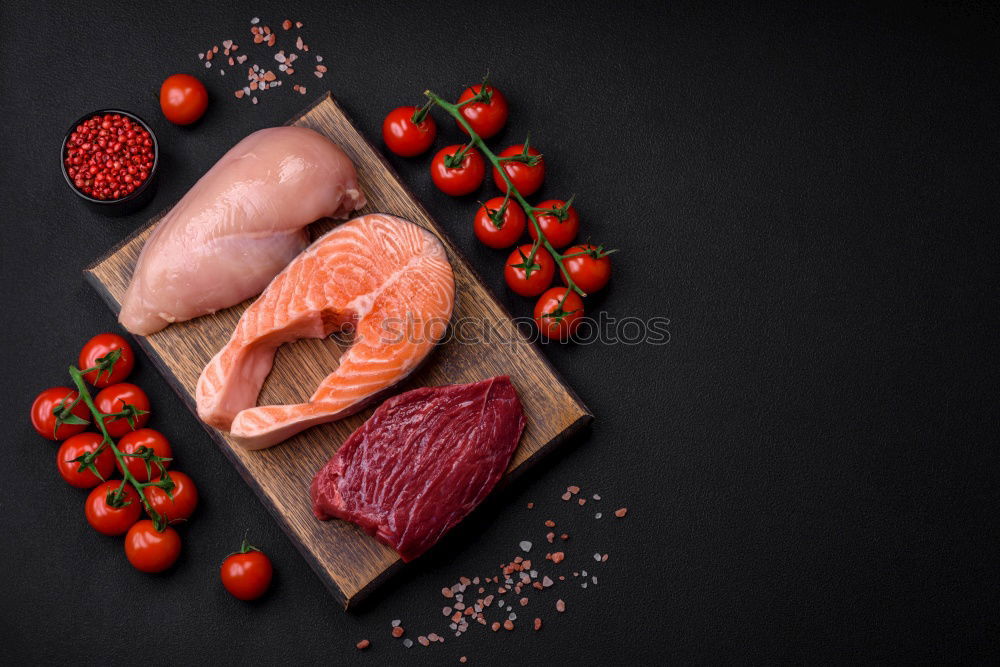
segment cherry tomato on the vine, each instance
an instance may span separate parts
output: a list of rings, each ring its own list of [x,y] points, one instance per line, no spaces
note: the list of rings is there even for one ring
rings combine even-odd
[[[518,241],[523,234],[526,222],[526,217],[520,205],[512,199],[507,200],[504,208],[505,197],[494,197],[479,207],[474,217],[474,232],[479,241],[492,248],[503,248],[511,246]],[[499,218],[500,226],[495,222],[493,218]]]
[[[267,591],[273,575],[273,569],[270,559],[262,552],[251,546],[244,541],[240,551],[230,555],[223,561],[220,573],[223,585],[230,594],[241,600],[247,601],[257,599]]]
[[[584,307],[582,299],[576,292],[570,291],[567,295],[567,287],[553,287],[545,292],[539,299],[534,310],[534,318],[541,334],[547,338],[552,338],[565,341],[576,331],[584,314]]]
[[[552,199],[544,201],[538,204],[536,208],[554,211],[562,211],[561,215],[550,213],[535,213],[535,217],[544,235],[551,245],[557,249],[564,248],[574,241],[579,229],[579,217],[575,208],[571,205],[567,207],[565,201]],[[529,232],[532,239],[537,240],[537,233],[534,225],[529,225]]]
[[[54,387],[42,391],[35,399],[32,405],[30,414],[32,425],[38,434],[51,440],[62,440],[82,432],[87,428],[88,424],[57,423],[56,410],[60,410],[71,405],[78,395],[75,390],[64,387]],[[89,421],[90,413],[86,404],[81,400],[72,410],[71,414],[77,418]]]
[[[127,409],[127,405],[142,413],[133,415],[133,426],[125,416],[105,419],[105,426],[111,436],[116,438],[144,427],[149,419],[150,403],[144,391],[136,385],[129,383],[119,383],[105,388],[96,395],[94,402],[99,411],[106,414],[117,413]]]
[[[435,184],[441,191],[453,196],[460,196],[468,194],[479,188],[485,176],[485,161],[480,152],[474,148],[467,148],[461,145],[451,145],[440,150],[433,158],[430,167],[432,179]],[[447,166],[447,161],[454,155],[464,150],[464,156],[460,164],[454,167]]]
[[[564,266],[572,279],[583,291],[589,294],[600,290],[609,282],[611,275],[611,262],[606,253],[601,249],[589,244],[580,244],[566,250],[565,255],[577,255],[564,259]],[[565,275],[562,280],[565,282]]]
[[[509,113],[508,104],[503,94],[488,82],[486,85],[488,100],[482,100],[470,103],[460,107],[460,113],[479,136],[485,139],[493,136],[501,130],[507,121]],[[459,105],[479,94],[483,87],[480,83],[466,89],[458,99]],[[457,123],[464,133],[469,134],[461,123]]]
[[[141,502],[137,492],[131,485],[126,483],[124,488],[125,504],[120,507],[113,507],[106,502],[109,492],[117,490],[122,483],[119,481],[109,481],[98,485],[90,493],[85,504],[85,513],[87,521],[94,529],[103,534],[111,536],[124,534],[140,517],[142,512]]]
[[[421,154],[430,148],[436,138],[437,132],[436,122],[430,114],[426,114],[422,121],[418,124],[413,122],[413,115],[419,111],[418,107],[404,106],[392,110],[385,118],[382,126],[384,142],[391,151],[403,157],[411,157]]]
[[[176,530],[168,526],[162,531],[157,531],[153,521],[146,519],[137,521],[129,530],[125,538],[125,551],[127,559],[138,570],[148,573],[155,573],[164,571],[174,564],[179,556],[181,548],[181,540]]]
[[[146,498],[154,510],[170,523],[176,523],[190,518],[198,505],[198,494],[197,489],[191,477],[182,472],[172,471],[168,474],[175,486],[170,492],[171,498],[163,489],[153,486],[144,487]],[[153,480],[159,482],[159,476]]]
[[[536,156],[532,164],[513,160],[502,160],[502,166],[515,187],[522,196],[526,197],[536,192],[542,185],[545,173],[545,166],[544,159],[534,147],[528,147],[527,156]],[[497,157],[502,158],[522,155],[524,151],[524,145],[513,145],[499,153]],[[498,170],[493,168],[493,179],[498,188],[503,192],[508,192],[507,184]]]
[[[109,364],[111,354],[117,349],[116,360],[108,367],[101,367],[84,375],[85,379],[93,386],[101,388],[124,381],[134,368],[135,358],[131,347],[124,337],[111,333],[103,333],[95,336],[85,343],[79,355],[78,364],[80,371],[99,366],[99,359],[106,359],[105,364]]]
[[[142,428],[125,434],[118,442],[118,447],[124,455],[135,454],[142,446],[152,450],[155,456],[167,458],[172,458],[172,449],[167,439],[162,433],[150,428]],[[152,477],[159,476],[159,468],[155,462],[151,462],[148,473],[145,459],[133,456],[126,456],[125,461],[130,472],[139,482],[147,482]],[[169,468],[171,461],[160,461],[165,468]],[[120,462],[117,467],[121,470]]]
[[[160,106],[165,117],[171,122],[178,125],[189,125],[201,118],[208,106],[208,93],[203,83],[195,77],[187,74],[175,74],[164,80],[160,90]]]
[[[554,260],[547,250],[542,247],[538,248],[533,259],[533,264],[530,276],[526,273],[527,260],[531,252],[532,244],[524,244],[515,249],[508,257],[505,265],[504,274],[505,281],[512,291],[522,296],[530,297],[540,295],[552,282],[556,269]]]
[[[80,470],[82,462],[73,460],[98,450],[103,442],[103,436],[95,433],[81,433],[68,438],[60,447],[56,456],[57,469],[64,480],[72,486],[79,488],[91,488],[110,478],[115,469],[115,457],[110,447],[106,447],[90,461],[101,477],[96,476],[90,467]]]

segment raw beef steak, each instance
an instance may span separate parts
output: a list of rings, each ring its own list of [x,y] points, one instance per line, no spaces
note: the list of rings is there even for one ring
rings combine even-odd
[[[516,390],[506,375],[475,383],[421,388],[387,399],[362,426],[349,437],[334,456],[315,476],[310,489],[314,515],[323,520],[335,517],[354,522],[371,535],[394,548],[405,562],[416,559],[466,516],[488,495],[507,467],[526,422]]]

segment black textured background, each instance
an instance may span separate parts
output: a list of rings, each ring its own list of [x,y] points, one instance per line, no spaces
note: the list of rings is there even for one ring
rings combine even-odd
[[[0,5],[0,241],[4,380],[0,385],[5,432],[0,453],[0,660],[125,664],[270,663],[450,664],[467,654],[471,664],[938,661],[995,659],[998,645],[997,374],[998,50],[996,11],[958,3],[878,9],[853,2],[723,5],[700,3],[456,3],[286,2],[238,9],[220,4],[5,2]],[[501,493],[437,549],[411,566],[357,615],[340,611],[289,541],[149,363],[141,362],[134,378],[152,395],[154,425],[172,439],[178,463],[201,487],[202,506],[183,534],[184,554],[172,573],[148,577],[129,568],[118,541],[94,534],[82,517],[83,493],[65,486],[54,471],[54,446],[32,434],[26,412],[37,390],[67,381],[63,370],[91,334],[117,328],[114,319],[81,277],[81,268],[181,194],[229,147],[252,130],[282,122],[329,88],[368,136],[378,139],[381,117],[395,105],[416,102],[424,87],[454,96],[488,69],[512,103],[512,120],[498,144],[513,143],[530,130],[550,169],[543,195],[577,194],[586,235],[619,248],[612,287],[593,306],[611,314],[670,317],[671,342],[665,346],[546,346],[546,353],[597,415],[594,427],[517,485]],[[599,576],[599,586],[534,596],[515,633],[472,632],[441,645],[407,651],[388,638],[388,621],[399,617],[412,633],[444,630],[437,591],[461,574],[486,574],[528,538],[539,544],[548,515],[574,533],[568,557]],[[89,110],[111,105],[133,110],[152,122],[166,154],[156,200],[132,219],[106,219],[83,209],[63,184],[55,159],[66,124]],[[305,98],[283,87],[254,107],[232,97],[237,72],[205,71],[195,53],[228,37],[246,45],[253,15],[276,28],[285,17],[304,21],[306,40],[331,69],[321,81],[304,72]],[[526,315],[530,305],[501,287],[499,254],[474,244],[470,226],[474,199],[453,200],[431,189],[424,158],[391,161],[515,314]],[[220,588],[216,566],[247,530],[277,565],[273,592],[256,605],[237,602]],[[163,77],[179,70],[203,76],[214,99],[205,120],[191,130],[172,127],[159,115],[154,95]],[[571,483],[602,495],[602,509],[631,508],[625,521],[594,520],[592,507],[567,507],[557,497]],[[539,634],[523,627],[537,613],[547,624]],[[569,603],[564,615],[550,609],[556,594]],[[364,636],[375,644],[363,655],[352,648]],[[590,560],[594,550],[612,554],[601,567]]]

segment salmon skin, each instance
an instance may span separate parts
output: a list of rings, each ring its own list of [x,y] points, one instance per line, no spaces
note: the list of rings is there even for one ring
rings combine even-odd
[[[259,449],[272,446],[311,426],[333,421],[361,409],[370,400],[410,375],[443,336],[453,311],[455,291],[454,276],[443,245],[431,232],[401,218],[378,213],[356,218],[323,235],[279,273],[258,299],[244,312],[229,341],[204,368],[196,388],[197,413],[204,422],[227,432],[245,449]],[[270,371],[279,345],[302,338],[322,338],[345,328],[354,331],[353,345],[342,355],[338,368],[325,378],[307,403],[254,407],[263,382]]]
[[[525,425],[525,416],[515,389],[508,376],[500,376],[469,384],[419,388],[388,399],[343,444],[332,459],[316,473],[309,489],[314,516],[322,520],[338,518],[350,521],[394,549],[406,563],[421,555],[482,502],[505,472]]]

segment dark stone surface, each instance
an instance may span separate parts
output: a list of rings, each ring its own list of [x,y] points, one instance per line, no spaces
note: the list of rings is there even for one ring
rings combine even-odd
[[[854,3],[790,3],[786,8],[716,7],[703,3],[505,3],[501,5],[313,2],[238,10],[220,3],[7,3],[0,4],[0,117],[3,321],[5,439],[0,477],[0,561],[6,573],[0,604],[0,660],[13,661],[153,664],[310,663],[449,664],[468,654],[470,664],[603,664],[987,660],[997,648],[997,421],[996,362],[998,143],[997,13],[967,6],[864,8]],[[152,423],[173,441],[178,467],[196,478],[204,503],[183,533],[184,555],[172,573],[151,577],[131,569],[118,541],[97,535],[83,520],[83,492],[67,487],[54,471],[54,447],[33,434],[26,413],[37,390],[69,381],[64,371],[86,338],[117,323],[80,275],[82,267],[185,192],[228,147],[254,129],[282,122],[328,88],[371,138],[392,106],[418,102],[425,87],[453,96],[488,69],[512,103],[512,120],[497,145],[518,142],[528,130],[550,166],[542,197],[576,194],[586,236],[619,248],[612,286],[588,306],[614,316],[669,317],[671,340],[666,346],[548,346],[545,351],[596,414],[593,428],[529,477],[502,492],[436,549],[409,567],[356,615],[341,611],[248,488],[151,366],[141,360],[134,379],[149,391],[154,407]],[[113,105],[150,120],[163,143],[164,165],[154,203],[133,217],[106,219],[81,206],[60,177],[56,155],[66,125],[87,110]],[[446,632],[438,591],[461,575],[489,574],[527,538],[542,552],[545,517],[572,533],[566,564],[599,575],[599,585],[534,595],[513,633],[471,632],[456,640]],[[230,37],[249,47],[249,19],[255,15],[276,28],[284,18],[304,20],[306,40],[330,68],[322,81],[305,72],[306,97],[283,87],[254,106],[233,97],[238,71],[204,70],[195,53]],[[502,254],[476,245],[470,227],[476,197],[454,200],[431,189],[425,158],[391,160],[516,316],[531,308],[501,285]],[[218,583],[218,565],[245,533],[273,557],[277,573],[272,593],[254,605],[230,598]],[[172,128],[159,114],[154,95],[164,77],[180,70],[203,76],[214,99],[206,118],[192,129]],[[447,636],[446,644],[406,651],[389,637],[389,621],[397,617],[414,637],[430,630]],[[558,501],[569,483],[604,498],[581,509]],[[621,504],[631,508],[626,520],[607,520]],[[539,634],[526,628],[536,614],[546,623]],[[567,600],[566,614],[553,613],[555,597]],[[593,552],[611,553],[606,565],[592,562]],[[363,655],[353,647],[363,637],[373,642]],[[445,138],[458,133],[440,117]]]

